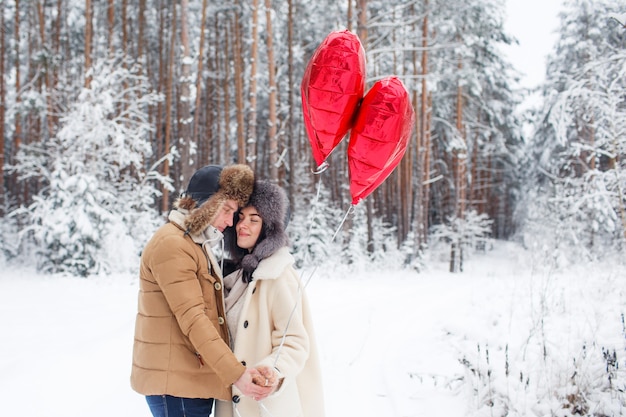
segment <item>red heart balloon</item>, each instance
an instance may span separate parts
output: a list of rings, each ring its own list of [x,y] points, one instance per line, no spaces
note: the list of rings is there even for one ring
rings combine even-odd
[[[365,85],[365,52],[358,37],[347,30],[331,32],[315,51],[306,68],[301,85],[301,92],[304,120],[313,155],[318,167],[322,165],[332,151],[341,141],[351,127],[356,109],[363,97]]]
[[[388,177],[398,164],[404,155],[414,125],[415,115],[407,90],[401,81],[396,77],[388,77],[376,82],[364,97],[355,122],[350,135],[350,142],[348,148],[348,162],[350,181],[350,189],[353,206],[366,197]]]

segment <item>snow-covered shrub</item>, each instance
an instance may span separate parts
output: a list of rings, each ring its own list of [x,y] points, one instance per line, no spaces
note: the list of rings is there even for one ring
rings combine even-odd
[[[34,260],[41,270],[48,272],[66,272],[81,276],[107,272],[126,263],[112,258],[120,252],[109,251],[111,243],[119,248],[120,243],[133,241],[136,246],[128,249],[130,256],[138,256],[141,247],[159,221],[159,214],[154,205],[154,197],[159,195],[158,184],[168,184],[167,179],[160,176],[155,166],[146,168],[146,160],[152,153],[149,135],[152,128],[148,118],[148,109],[161,98],[149,91],[147,80],[136,71],[113,59],[94,65],[91,86],[80,91],[74,99],[74,103],[60,121],[60,128],[56,135],[46,141],[23,146],[17,156],[17,162],[12,168],[22,180],[35,178],[44,185],[28,207],[21,207],[12,214],[21,226],[20,236],[23,240],[32,242],[36,248]],[[30,253],[21,253],[26,258]]]
[[[523,169],[527,176],[523,201],[519,206],[521,228],[525,244],[529,247],[537,247],[552,255],[556,266],[560,267],[568,263],[612,257],[624,248],[626,224],[624,191],[626,186],[626,162],[623,156],[626,150],[626,105],[623,92],[626,87],[626,31],[612,16],[620,16],[624,8],[623,0],[565,1],[556,45],[549,57],[541,111],[536,115],[537,126],[528,146]]]
[[[458,360],[464,370],[460,376],[463,391],[468,398],[468,416],[502,416],[537,417],[550,416],[569,417],[582,416],[599,417],[623,415],[626,410],[626,326],[624,322],[621,264],[618,260],[587,265],[588,270],[581,273],[579,264],[561,270],[555,269],[553,263],[544,261],[541,256],[530,254],[521,261],[525,269],[514,281],[509,311],[499,311],[495,319],[489,307],[489,300],[485,298],[484,315],[490,321],[483,323],[489,330],[482,332],[472,329],[450,332],[451,343],[458,347]]]
[[[378,217],[373,217],[368,226],[366,204],[359,204],[351,210],[349,226],[342,231],[347,240],[343,248],[343,259],[350,265],[352,271],[365,271],[373,269],[387,270],[391,267],[398,268],[405,266],[406,260],[406,253],[398,247],[397,232],[396,228],[391,226]]]
[[[296,210],[292,210],[292,217],[288,226],[287,232],[292,243],[292,249],[299,268],[307,268],[340,261],[340,245],[337,241],[336,231],[341,222],[342,214],[328,202],[327,192],[322,188],[315,199],[309,200],[305,197],[306,201],[296,201],[299,205]]]
[[[450,258],[451,272],[463,271],[463,261],[471,252],[468,250],[483,250],[489,245],[491,232],[491,226],[493,222],[486,214],[479,214],[474,210],[469,210],[464,214],[464,218],[450,218],[446,224],[432,226],[429,236],[430,247],[433,254],[439,254],[442,259]],[[452,265],[457,265],[453,270]]]
[[[472,411],[468,416],[502,417],[507,416],[547,416],[572,417],[579,416],[602,417],[623,415],[626,408],[626,355],[623,350],[609,349],[592,343],[582,345],[579,353],[574,357],[548,354],[540,361],[528,360],[523,363],[525,369],[513,365],[509,360],[508,345],[504,352],[495,351],[479,344],[474,355],[465,355],[458,361],[464,366],[465,372],[463,378],[470,401],[469,407]],[[495,360],[490,359],[490,355],[495,356]]]

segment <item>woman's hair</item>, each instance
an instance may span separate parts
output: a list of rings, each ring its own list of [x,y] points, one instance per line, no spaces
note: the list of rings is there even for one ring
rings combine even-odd
[[[234,268],[241,268],[243,272],[243,280],[249,283],[252,279],[252,274],[261,260],[266,258],[289,243],[285,230],[287,222],[287,208],[288,202],[285,191],[280,187],[268,181],[256,181],[248,206],[254,207],[262,220],[262,229],[252,252],[238,247],[237,243],[235,227],[230,228],[225,231],[225,240]],[[233,222],[234,226],[238,221],[239,213],[237,211]]]

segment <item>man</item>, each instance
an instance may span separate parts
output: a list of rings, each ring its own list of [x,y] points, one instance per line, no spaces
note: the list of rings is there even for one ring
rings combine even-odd
[[[168,217],[169,222],[159,228],[144,249],[141,259],[138,310],[136,320],[131,379],[132,389],[145,396],[154,417],[206,417],[210,415],[215,398],[230,400],[232,384],[245,395],[259,400],[268,396],[272,388],[253,384],[253,379],[260,375],[259,370],[246,368],[245,364],[240,363],[229,348],[229,339],[224,310],[222,272],[212,248],[222,243],[222,231],[233,224],[233,214],[241,207],[246,205],[254,187],[254,174],[247,165],[233,165],[223,168],[211,164],[198,170],[191,178],[187,190],[176,202]]]

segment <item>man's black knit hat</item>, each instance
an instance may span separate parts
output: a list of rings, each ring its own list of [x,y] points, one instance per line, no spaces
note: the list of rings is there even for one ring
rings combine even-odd
[[[208,165],[199,169],[192,175],[187,188],[186,193],[193,198],[198,206],[200,206],[219,189],[219,179],[222,171],[222,167],[217,165]]]

